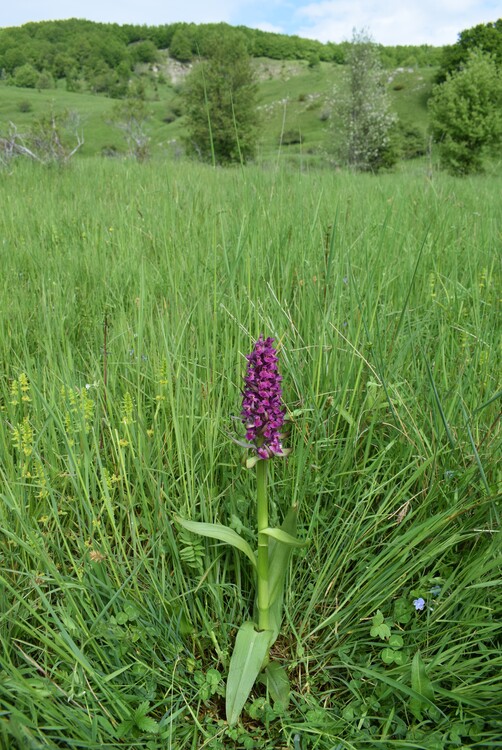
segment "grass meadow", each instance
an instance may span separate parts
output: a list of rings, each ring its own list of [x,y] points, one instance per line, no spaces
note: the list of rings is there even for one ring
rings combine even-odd
[[[502,748],[500,372],[501,176],[460,180],[437,174],[428,180],[419,166],[379,177],[325,171],[305,173],[276,167],[217,170],[192,164],[129,163],[88,158],[59,171],[20,163],[0,181],[0,361],[0,748],[5,749],[79,748],[343,750]],[[271,523],[280,522],[291,502],[299,504],[299,535],[310,543],[291,557],[282,630],[273,654],[287,669],[292,687],[289,703],[276,705],[258,684],[237,726],[229,729],[224,718],[224,685],[236,630],[251,613],[254,589],[250,566],[233,548],[189,534],[173,517],[229,524],[238,531],[254,526],[254,476],[241,466],[242,450],[230,438],[243,433],[239,418],[245,356],[260,333],[276,338],[291,429],[291,457],[273,462]]]

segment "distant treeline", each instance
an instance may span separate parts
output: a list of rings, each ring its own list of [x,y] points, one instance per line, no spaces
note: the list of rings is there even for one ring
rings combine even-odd
[[[103,74],[107,69],[131,71],[137,63],[155,63],[158,50],[167,50],[174,59],[185,62],[204,56],[215,35],[244,35],[251,57],[267,57],[272,59],[320,61],[344,63],[349,42],[335,44],[269,32],[243,26],[235,27],[224,24],[209,24],[175,23],[158,26],[105,24],[78,19],[69,20],[28,23],[22,26],[0,29],[0,69],[4,76],[15,75],[16,70],[24,65],[29,65],[39,72],[44,72],[58,79],[73,75],[88,78]],[[381,47],[382,63],[390,67],[402,65],[433,66],[439,63],[442,49],[427,45],[415,46]]]

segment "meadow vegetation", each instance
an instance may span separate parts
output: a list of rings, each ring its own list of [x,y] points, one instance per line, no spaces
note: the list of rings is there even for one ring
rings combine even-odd
[[[0,431],[0,747],[10,750],[53,748],[176,748],[253,748],[311,750],[498,748],[502,734],[500,540],[500,306],[501,178],[497,175],[459,179],[426,171],[419,161],[379,176],[299,169],[281,163],[222,170],[191,163],[118,161],[89,157],[60,170],[20,161],[1,180]],[[271,524],[279,523],[293,502],[299,507],[299,536],[310,544],[290,557],[283,628],[274,646],[274,658],[286,668],[292,688],[288,701],[277,703],[257,684],[236,727],[226,725],[224,687],[236,630],[252,614],[252,566],[232,548],[191,534],[174,517],[226,524],[243,534],[254,516],[254,481],[231,437],[244,434],[239,418],[245,355],[259,334],[276,337],[289,420],[291,456],[272,465]]]

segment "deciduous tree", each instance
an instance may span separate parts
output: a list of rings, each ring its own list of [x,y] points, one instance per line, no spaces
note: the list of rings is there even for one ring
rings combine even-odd
[[[196,65],[187,79],[184,94],[187,118],[187,136],[185,140],[188,150],[197,154],[201,159],[217,164],[248,161],[255,153],[257,134],[256,85],[244,37],[233,34],[215,36],[209,48],[208,57]]]
[[[467,61],[470,53],[476,49],[492,54],[495,58],[499,67],[502,63],[502,17],[496,21],[478,25],[460,32],[457,42],[453,45],[448,45],[443,48],[441,63],[437,78],[438,83],[445,82],[448,73],[453,73],[461,69]]]
[[[397,119],[391,111],[384,80],[384,74],[376,45],[366,33],[354,31],[351,45],[347,54],[347,63],[346,86],[334,104],[335,125],[339,130],[339,151],[341,159],[352,168],[363,171],[377,171],[384,167],[392,166],[397,159],[397,154],[393,146],[392,132]]]
[[[439,145],[441,161],[448,170],[456,174],[466,174],[481,171],[485,154],[502,142],[502,81],[494,57],[479,50],[471,52],[464,67],[458,71],[448,75],[444,83],[435,86],[429,104],[432,120],[432,130],[434,138]]]
[[[147,125],[149,118],[149,114],[146,107],[144,99],[140,96],[134,95],[134,91],[130,91],[131,95],[115,106],[112,115],[111,122],[122,132],[127,144],[128,151],[128,155],[133,157],[139,162],[145,161],[149,155],[149,145],[150,139]]]

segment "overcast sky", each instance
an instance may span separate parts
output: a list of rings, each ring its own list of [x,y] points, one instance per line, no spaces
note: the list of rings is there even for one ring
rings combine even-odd
[[[351,38],[353,29],[365,29],[376,42],[386,45],[405,44],[424,44],[441,45],[454,43],[459,32],[477,24],[497,20],[501,13],[501,0],[321,0],[317,2],[306,0],[90,0],[84,2],[77,0],[0,0],[0,27],[21,25],[29,21],[75,18],[85,18],[93,21],[158,25],[180,21],[200,23],[207,22],[226,22],[233,25],[241,25],[327,41],[340,42]]]

